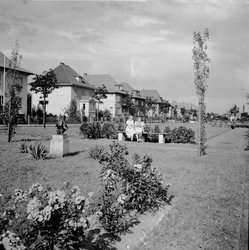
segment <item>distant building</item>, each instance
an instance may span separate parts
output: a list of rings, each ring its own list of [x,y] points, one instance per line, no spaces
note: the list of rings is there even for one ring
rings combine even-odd
[[[59,63],[61,64],[53,70],[56,76],[57,80],[57,84],[59,88],[55,89],[52,93],[48,95],[47,102],[47,113],[51,113],[57,115],[64,114],[65,110],[70,104],[72,100],[76,100],[78,109],[84,116],[89,117],[95,117],[96,111],[96,103],[93,99],[94,90],[94,86],[92,85],[85,79],[74,70],[70,66],[63,63]],[[42,100],[39,93],[35,95],[33,92],[33,105],[42,104]]]
[[[147,98],[151,98],[153,102],[153,106],[154,108],[147,111],[147,116],[154,117],[155,117],[159,116],[161,112],[160,107],[160,105],[163,101],[162,97],[161,97],[156,89],[142,89],[141,92],[141,97],[142,95],[145,99]]]
[[[134,114],[135,116],[144,117],[146,114],[145,103],[145,99],[141,94],[140,90],[135,89],[129,84],[125,82],[121,82],[119,85],[130,95],[134,105]]]
[[[102,74],[98,75],[99,74],[90,75],[85,73],[84,75],[84,79],[85,79],[96,88],[100,87],[104,84],[106,87],[108,93],[106,94],[108,98],[100,100],[104,103],[99,105],[99,109],[102,110],[109,110],[112,115],[113,119],[115,117],[120,117],[122,114],[122,103],[123,97],[125,94],[124,88],[110,75],[106,74]]]
[[[5,56],[1,51],[0,54],[0,107],[2,107],[9,99],[9,83],[10,85],[12,80],[11,78],[11,74],[9,74],[10,71],[12,67],[9,65],[13,65],[9,58]],[[27,97],[28,91],[27,93],[28,76],[33,75],[35,74],[30,71],[19,67],[18,66],[16,70],[17,74],[17,83],[22,86],[21,92],[17,95],[20,99],[20,106],[19,113],[24,116],[27,121],[27,113],[28,107],[27,109],[28,104]]]

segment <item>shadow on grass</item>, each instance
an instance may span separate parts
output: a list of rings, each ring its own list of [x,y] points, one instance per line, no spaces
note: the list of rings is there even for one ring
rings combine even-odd
[[[134,218],[122,231],[117,234],[105,232],[100,232],[102,231],[98,228],[89,230],[89,231],[86,238],[85,239],[83,247],[87,250],[104,250],[102,249],[109,250],[119,250],[115,247],[115,243],[119,242],[121,241],[121,237],[119,235],[131,234],[133,230],[131,230],[134,226],[139,224],[141,222],[136,218]]]
[[[83,150],[81,151],[77,151],[68,153],[63,156],[65,157],[70,157],[78,155],[81,153],[86,152]]]
[[[33,142],[31,141],[35,142],[44,141],[48,141],[52,138],[50,137],[45,137],[41,138],[33,138],[23,139],[25,138],[21,139],[14,139],[13,142]]]
[[[247,147],[246,145],[245,151],[249,151],[249,129],[245,135],[245,138],[247,142]]]

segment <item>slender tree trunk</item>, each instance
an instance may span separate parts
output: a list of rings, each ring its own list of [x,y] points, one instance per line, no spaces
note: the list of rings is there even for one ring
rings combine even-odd
[[[44,100],[43,111],[43,127],[46,128],[46,99],[44,96]]]
[[[199,94],[199,98],[198,102],[199,100],[198,109],[199,107],[198,112],[199,127],[198,132],[199,132],[198,137],[198,155],[201,156],[201,130],[202,124],[201,126],[202,121],[201,116],[201,97]]]
[[[204,118],[205,114],[204,94],[200,94],[199,97],[199,135],[198,150],[198,154],[199,156],[203,156],[205,153],[205,143],[206,139],[205,124]]]
[[[8,142],[12,141],[11,140],[11,118],[12,120],[11,113],[11,104],[12,98],[10,97],[9,105],[8,114]]]
[[[99,102],[98,102],[97,115],[97,121],[99,121]]]

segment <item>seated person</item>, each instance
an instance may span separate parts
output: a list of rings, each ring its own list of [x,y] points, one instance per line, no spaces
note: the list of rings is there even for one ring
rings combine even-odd
[[[143,141],[141,139],[143,131],[144,131],[144,122],[140,119],[142,118],[138,117],[135,123],[135,132],[138,143],[139,141]]]
[[[126,127],[125,131],[127,136],[127,138],[131,139],[131,141],[133,141],[134,133],[135,133],[134,126],[133,116],[130,115],[128,120],[126,122]]]
[[[57,129],[57,131],[56,129],[57,134],[63,134],[68,128],[67,124],[66,123],[66,116],[64,116],[66,115],[62,116],[56,125]]]

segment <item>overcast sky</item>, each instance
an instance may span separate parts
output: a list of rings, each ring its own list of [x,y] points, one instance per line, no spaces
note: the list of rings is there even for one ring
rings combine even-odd
[[[245,95],[249,90],[249,0],[212,0],[208,1],[192,0],[156,0],[112,1],[100,0],[96,1],[74,0],[0,0],[0,50],[8,56],[17,38],[20,45],[20,50],[23,56],[22,67],[36,73],[56,67],[61,61],[69,65],[80,74],[110,74],[119,82],[128,82],[136,89],[149,88],[155,88],[165,100],[197,103],[193,77],[193,63],[192,59],[193,37],[193,31],[203,31],[208,27],[210,34],[210,38],[208,42],[208,54],[211,60],[207,96],[207,111],[211,112],[224,113],[236,103],[242,110],[242,105],[246,102]]]

